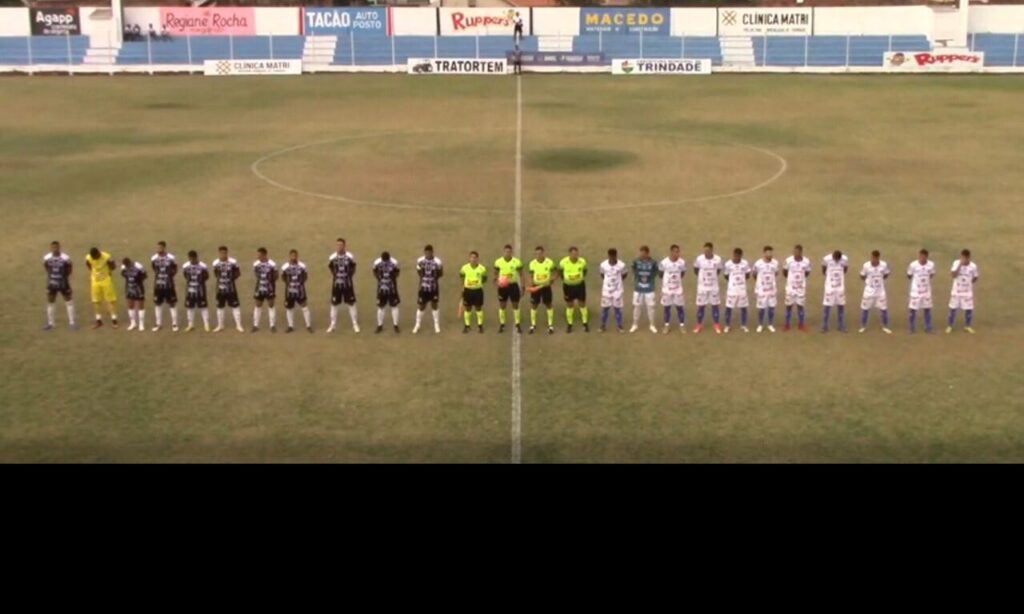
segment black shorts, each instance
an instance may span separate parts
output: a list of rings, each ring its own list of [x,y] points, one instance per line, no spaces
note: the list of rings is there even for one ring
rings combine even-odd
[[[177,302],[176,288],[173,285],[168,287],[154,287],[154,302],[158,307],[166,302],[173,307]]]
[[[439,292],[436,290],[426,290],[421,288],[418,293],[417,300],[417,304],[421,307],[423,307],[429,303],[439,303]]]
[[[133,301],[143,301],[145,297],[144,295],[144,291],[130,291],[126,290],[126,300]]]
[[[233,308],[237,308],[240,304],[237,292],[217,292],[216,297],[217,308],[222,310],[226,306]]]
[[[348,305],[354,305],[356,302],[354,287],[350,286],[341,287],[337,286],[332,287],[331,304],[336,306],[344,303]]]
[[[55,298],[57,294],[61,294],[65,300],[70,301],[72,297],[72,291],[70,285],[66,284],[64,284],[57,286],[48,286],[47,291],[48,298],[53,299]]]
[[[286,293],[285,298],[285,305],[286,309],[293,309],[296,305],[305,306],[307,302],[307,296],[305,292],[299,293]]]
[[[254,300],[261,301],[273,301],[276,297],[276,291],[273,289],[263,291],[256,291],[254,294]]]
[[[521,298],[521,290],[519,284],[511,284],[503,288],[501,287],[498,288],[498,297],[500,302],[512,301],[514,303],[518,303]]]
[[[551,286],[545,286],[540,288],[530,296],[530,303],[535,307],[542,303],[547,307],[551,307],[553,300],[553,295]]]
[[[464,306],[468,308],[482,308],[484,303],[484,292],[483,288],[464,288],[462,298]]]
[[[208,304],[206,293],[202,294],[186,294],[185,303],[185,307],[188,309],[196,309],[194,308],[206,309]]]
[[[518,34],[518,35],[522,36],[523,32],[523,25],[521,24],[516,24],[514,27],[514,34]]]
[[[586,301],[586,285],[582,283],[575,285],[563,285],[564,299],[566,302],[579,301]]]
[[[396,307],[400,304],[400,298],[397,291],[389,292],[391,291],[377,291],[377,306],[381,308],[385,306]]]

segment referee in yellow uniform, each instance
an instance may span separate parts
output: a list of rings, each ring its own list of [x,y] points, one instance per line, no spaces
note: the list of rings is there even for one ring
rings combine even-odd
[[[574,246],[569,248],[569,255],[561,260],[558,266],[558,271],[563,283],[563,289],[566,308],[567,332],[572,332],[574,321],[574,308],[579,308],[582,324],[585,332],[589,332],[589,311],[586,305],[586,284],[587,262],[584,258],[580,257],[578,248]]]
[[[506,310],[508,302],[511,301],[514,315],[514,321],[517,333],[521,333],[521,313],[519,307],[521,296],[521,280],[523,265],[520,259],[513,255],[513,249],[511,245],[505,244],[503,256],[498,258],[493,265],[496,276],[495,282],[498,288],[499,310],[499,333],[503,333],[507,322],[507,315]]]
[[[483,310],[484,296],[484,284],[487,278],[487,268],[479,262],[479,254],[475,251],[471,251],[469,262],[461,267],[459,274],[463,281],[463,295],[462,293],[464,325],[463,333],[468,333],[471,325],[471,312],[475,310],[479,333],[484,333],[484,314]]]
[[[92,247],[86,257],[86,265],[90,272],[91,284],[91,296],[95,317],[94,329],[102,327],[101,303],[106,302],[113,329],[118,328],[116,294],[111,274],[116,268],[116,264],[110,253],[102,251],[96,247]]]

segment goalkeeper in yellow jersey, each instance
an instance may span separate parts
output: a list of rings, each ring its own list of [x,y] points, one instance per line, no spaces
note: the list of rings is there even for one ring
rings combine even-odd
[[[111,319],[111,325],[115,330],[118,326],[116,300],[116,294],[111,274],[116,268],[116,264],[109,252],[104,252],[94,246],[86,257],[86,265],[90,272],[91,284],[91,298],[95,315],[94,329],[102,327],[101,303],[105,302]]]

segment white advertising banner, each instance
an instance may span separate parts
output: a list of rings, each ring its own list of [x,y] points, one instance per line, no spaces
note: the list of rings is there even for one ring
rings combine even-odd
[[[971,72],[980,71],[984,66],[984,52],[944,52],[936,51],[934,52],[885,52],[883,62],[884,67],[893,71],[922,72]]]
[[[408,58],[407,73],[420,75],[427,74],[452,75],[502,75],[507,74],[507,61],[503,59],[444,58]]]
[[[808,36],[812,34],[813,27],[813,11],[809,8],[719,8],[718,13],[719,17],[718,36],[777,36],[781,35],[798,36]]]
[[[506,8],[439,8],[440,34],[444,36],[459,35],[468,36],[503,35],[512,36],[517,19],[522,21],[524,35],[530,35],[530,13],[529,9]]]
[[[711,75],[711,59],[612,59],[612,75]]]
[[[274,60],[267,59],[263,60],[205,60],[204,65],[204,76],[234,76],[257,75],[300,75],[302,71],[302,60]]]

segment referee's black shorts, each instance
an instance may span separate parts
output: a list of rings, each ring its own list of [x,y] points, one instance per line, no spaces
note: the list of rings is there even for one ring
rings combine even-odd
[[[519,284],[511,284],[503,288],[499,286],[498,291],[498,297],[500,302],[512,301],[514,303],[518,303],[521,298],[521,290]]]
[[[563,285],[564,296],[565,302],[582,301],[586,301],[586,285],[583,283],[575,285]]]
[[[484,303],[484,292],[483,288],[463,288],[463,303],[466,308],[482,308]]]
[[[542,303],[549,308],[552,304],[553,296],[551,285],[539,288],[530,295],[530,304],[535,307]]]

